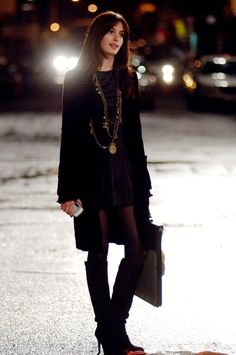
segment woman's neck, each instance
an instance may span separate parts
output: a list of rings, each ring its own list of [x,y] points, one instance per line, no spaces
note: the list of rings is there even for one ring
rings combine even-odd
[[[114,56],[110,56],[108,57],[103,57],[102,65],[97,69],[100,71],[109,71],[113,69],[114,60]]]

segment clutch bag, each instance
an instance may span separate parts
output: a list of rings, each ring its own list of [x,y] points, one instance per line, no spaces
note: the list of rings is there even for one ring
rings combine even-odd
[[[163,254],[161,248],[161,243],[163,231],[163,227],[150,222],[148,233],[149,233],[148,240],[148,245],[149,249],[148,254],[145,260],[144,267],[136,290],[135,295],[154,306],[158,307],[162,305],[162,286],[163,264]]]

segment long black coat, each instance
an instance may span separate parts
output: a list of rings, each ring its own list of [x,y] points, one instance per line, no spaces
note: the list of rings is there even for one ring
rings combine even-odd
[[[103,110],[102,100],[98,97],[92,78],[76,69],[68,72],[65,79],[63,97],[63,104],[62,127],[59,171],[58,184],[58,202],[60,203],[79,198],[83,202],[84,211],[80,216],[74,219],[74,225],[76,244],[76,248],[84,250],[99,250],[101,247],[101,239],[98,210],[98,202],[100,194],[101,180],[101,168],[102,149],[98,147],[91,133],[90,124],[91,118],[95,115],[100,115],[102,122]],[[136,74],[134,77],[136,94],[133,98],[122,95],[122,128],[125,145],[128,157],[133,173],[134,195],[134,203],[139,231],[142,239],[145,238],[145,227],[148,220],[148,202],[150,194],[151,184],[147,166],[142,137],[139,112],[138,95],[138,86]],[[111,234],[111,240],[119,244],[123,244],[124,240],[118,226],[115,226],[114,230]]]

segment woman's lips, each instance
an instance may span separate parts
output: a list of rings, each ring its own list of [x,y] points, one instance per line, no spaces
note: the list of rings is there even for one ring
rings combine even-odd
[[[116,44],[110,44],[110,47],[113,49],[118,49],[120,47]]]

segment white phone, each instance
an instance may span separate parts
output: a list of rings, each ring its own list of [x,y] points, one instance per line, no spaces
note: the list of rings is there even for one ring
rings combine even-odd
[[[75,202],[74,205],[73,211],[72,215],[75,217],[78,217],[83,211],[83,209],[81,205]]]

